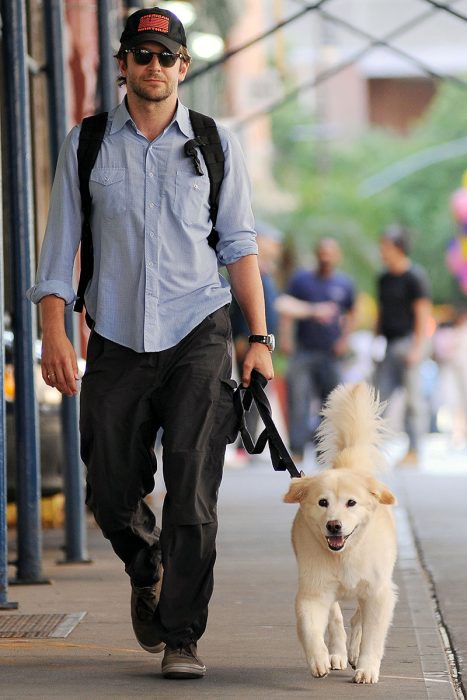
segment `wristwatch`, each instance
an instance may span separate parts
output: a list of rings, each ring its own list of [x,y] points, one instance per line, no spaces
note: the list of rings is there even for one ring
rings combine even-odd
[[[271,354],[274,350],[275,346],[275,336],[272,334],[268,334],[266,335],[250,335],[248,339],[250,344],[253,343],[260,343],[266,345]]]

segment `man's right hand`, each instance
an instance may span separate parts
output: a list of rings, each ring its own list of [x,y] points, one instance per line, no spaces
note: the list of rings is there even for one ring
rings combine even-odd
[[[64,300],[54,296],[46,296],[41,302],[43,336],[42,343],[41,368],[43,379],[48,386],[54,387],[64,395],[72,396],[77,394],[78,365],[76,353],[65,332],[64,323]]]
[[[329,324],[335,321],[339,314],[339,307],[336,303],[331,301],[325,302],[318,302],[310,304],[311,308],[311,317],[317,321],[323,324]]]
[[[339,314],[339,305],[332,301],[314,302],[305,301],[288,294],[282,294],[277,297],[274,306],[280,316],[296,320],[302,320],[313,319],[322,324],[328,324],[335,321]]]

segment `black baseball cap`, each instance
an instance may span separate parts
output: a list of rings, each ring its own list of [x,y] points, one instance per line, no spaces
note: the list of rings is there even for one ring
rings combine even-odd
[[[125,27],[120,39],[121,47],[125,49],[132,48],[146,41],[154,41],[161,44],[174,53],[178,52],[181,46],[186,47],[186,37],[184,28],[178,17],[170,11],[156,7],[136,11],[128,17]]]

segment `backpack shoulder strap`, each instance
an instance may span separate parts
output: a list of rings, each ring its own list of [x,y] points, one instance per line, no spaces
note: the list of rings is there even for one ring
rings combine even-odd
[[[81,312],[84,306],[84,294],[93,274],[93,253],[92,234],[90,224],[92,201],[89,189],[89,179],[104,137],[109,113],[103,112],[84,119],[81,126],[77,154],[79,184],[83,217],[81,237],[81,268],[76,301],[74,307],[74,311]]]
[[[218,236],[215,230],[219,201],[220,190],[224,176],[224,164],[225,158],[216,123],[211,117],[189,109],[189,113],[190,119],[195,136],[199,141],[199,147],[203,155],[206,165],[210,182],[210,195],[209,199],[211,219],[213,226],[213,230],[208,238],[210,245],[214,247],[218,240]]]

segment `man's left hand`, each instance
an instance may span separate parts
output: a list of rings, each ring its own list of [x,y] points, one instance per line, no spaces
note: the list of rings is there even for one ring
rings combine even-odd
[[[254,368],[259,372],[269,381],[274,378],[274,372],[272,360],[272,355],[267,346],[261,343],[251,343],[244,359],[242,373],[242,385],[246,387],[250,384],[251,373]]]

